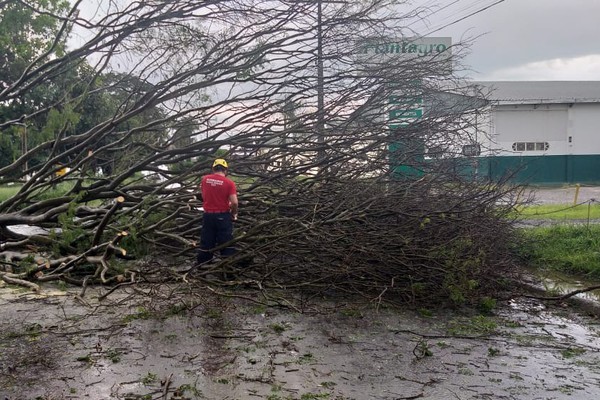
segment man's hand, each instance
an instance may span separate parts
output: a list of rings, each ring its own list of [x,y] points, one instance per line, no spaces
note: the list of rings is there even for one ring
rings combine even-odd
[[[233,214],[231,214],[231,217],[233,222],[237,221],[238,217],[237,213]]]

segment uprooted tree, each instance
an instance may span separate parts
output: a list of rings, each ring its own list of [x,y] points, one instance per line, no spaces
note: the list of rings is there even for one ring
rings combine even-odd
[[[402,25],[418,16],[420,9],[407,13],[396,1],[378,0],[343,2],[280,1],[258,2],[253,0],[100,2],[96,5],[14,0],[0,2],[0,15],[20,15],[19,21],[3,18],[2,42],[19,29],[28,31],[29,52],[16,51],[24,46],[4,47],[0,60],[10,73],[0,75],[0,127],[4,149],[0,167],[1,185],[12,193],[0,204],[1,276],[5,281],[37,288],[40,282],[59,280],[81,285],[173,278],[169,266],[193,267],[201,220],[201,202],[196,198],[198,182],[216,156],[228,158],[242,204],[234,244],[240,252],[196,273],[197,278],[219,284],[218,271],[232,271],[241,258],[252,261],[237,276],[262,288],[298,288],[308,294],[332,288],[371,299],[402,302],[451,300],[460,303],[494,288],[494,279],[511,267],[512,226],[508,215],[514,203],[513,189],[501,182],[484,182],[473,173],[472,160],[461,153],[461,145],[471,143],[475,119],[485,105],[472,88],[440,70],[448,67],[445,57],[381,58],[375,63],[355,55],[368,44],[415,36]],[[165,260],[160,277],[149,275],[155,260]],[[456,67],[464,49],[454,44],[452,58]],[[406,40],[407,52],[428,54]],[[413,107],[424,107],[424,115],[411,114]],[[18,225],[29,225],[29,231],[17,230]]]

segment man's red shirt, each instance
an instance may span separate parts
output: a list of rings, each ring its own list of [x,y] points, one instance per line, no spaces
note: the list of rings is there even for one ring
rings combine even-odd
[[[203,176],[201,183],[201,190],[203,202],[203,208],[205,212],[217,213],[230,211],[230,207],[229,196],[237,194],[235,183],[227,177],[215,173]]]

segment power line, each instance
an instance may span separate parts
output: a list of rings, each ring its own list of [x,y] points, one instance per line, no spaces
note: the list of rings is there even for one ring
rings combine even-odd
[[[461,0],[454,0],[453,2],[435,10],[429,13],[426,18],[428,18],[437,13],[455,4]],[[407,27],[409,27],[419,22],[422,22],[422,19],[419,19],[407,25]],[[423,5],[424,8],[428,8],[426,3],[425,5]],[[433,0],[435,1],[437,0]]]
[[[467,15],[454,20],[452,19],[459,15],[472,9],[480,7],[481,5],[490,0],[477,0],[466,5],[457,7],[457,9],[444,16],[431,28],[425,21],[433,15],[442,11],[459,2],[461,0],[455,0],[450,3],[431,12],[424,18],[420,18],[409,24],[406,26],[409,27],[419,23],[423,23],[426,29],[432,29],[431,32],[435,32],[465,19],[497,4],[498,3],[491,4],[487,6],[470,13]],[[444,24],[446,20],[452,20],[450,23]]]
[[[506,0],[499,0],[489,5],[469,14],[454,21],[440,27],[431,31],[424,36],[430,35],[449,26],[453,25],[464,20],[473,16],[489,9],[492,7],[497,5],[505,1]]]
[[[454,20],[458,16],[462,14],[469,13],[473,10],[479,9],[482,5],[486,3],[491,3],[489,2],[495,0],[477,0],[469,4],[458,7],[456,11],[450,14],[445,16],[437,22],[437,26],[440,26],[444,24],[446,20]]]

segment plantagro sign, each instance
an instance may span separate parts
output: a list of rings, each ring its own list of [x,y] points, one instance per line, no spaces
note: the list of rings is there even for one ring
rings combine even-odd
[[[397,59],[405,60],[416,59],[423,61],[434,62],[440,64],[435,66],[436,72],[442,75],[450,74],[452,70],[452,50],[451,52],[452,40],[450,37],[407,37],[399,39],[374,38],[358,43],[358,50],[356,56],[358,63],[375,66],[378,64],[387,64],[392,63]]]

